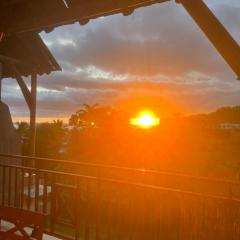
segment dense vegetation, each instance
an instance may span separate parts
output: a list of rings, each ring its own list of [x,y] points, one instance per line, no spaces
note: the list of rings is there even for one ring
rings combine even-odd
[[[55,158],[62,158],[80,161],[84,161],[115,165],[162,170],[168,170],[193,174],[212,176],[237,178],[240,173],[240,153],[239,149],[240,143],[240,130],[237,124],[240,124],[240,106],[234,107],[227,107],[221,108],[212,113],[206,114],[195,115],[184,117],[175,116],[167,119],[161,119],[161,125],[152,129],[140,129],[129,125],[129,117],[127,113],[118,111],[114,109],[97,105],[85,105],[78,111],[71,116],[69,122],[69,126],[65,126],[61,121],[55,121],[51,123],[38,124],[37,130],[36,155],[40,157]],[[18,129],[24,141],[23,148],[23,153],[27,155],[27,142],[29,131],[28,123],[18,123]],[[228,127],[224,128],[222,124],[228,123]]]
[[[38,157],[53,158],[57,158],[61,157],[61,149],[63,146],[64,141],[66,136],[66,131],[65,129],[62,121],[56,120],[58,121],[53,121],[53,123],[45,123],[39,124],[37,125],[36,134],[37,138],[36,139],[36,156]],[[23,155],[28,155],[29,153],[29,124],[25,122],[21,122],[17,124],[17,132],[21,135],[22,141],[22,151]]]

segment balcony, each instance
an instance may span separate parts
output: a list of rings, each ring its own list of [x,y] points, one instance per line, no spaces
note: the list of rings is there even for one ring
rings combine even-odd
[[[1,154],[0,175],[0,206],[11,206],[40,212],[46,214],[45,234],[63,239],[105,240],[125,239],[132,240],[161,239],[172,240],[185,239],[239,239],[240,229],[240,182],[220,179],[216,179],[165,172],[160,172],[142,169],[135,169],[84,163],[78,162],[5,155]],[[14,165],[14,162],[23,162],[35,167],[27,167],[19,165]]]

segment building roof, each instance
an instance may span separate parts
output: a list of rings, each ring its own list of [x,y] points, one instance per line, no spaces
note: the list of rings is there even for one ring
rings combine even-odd
[[[90,20],[98,17],[110,15],[116,13],[122,13],[126,15],[130,14],[136,8],[149,5],[156,3],[166,2],[171,0],[30,0],[0,0],[0,14],[2,21],[0,19],[0,29],[7,34],[12,34],[33,31],[39,32],[43,30],[47,32],[51,31],[55,27],[76,22],[83,24],[85,24]]]
[[[16,59],[13,62],[18,71],[22,76],[26,76],[30,75],[34,72],[40,75],[44,74],[44,73],[48,74],[54,71],[61,70],[61,69],[57,62],[48,49],[40,37],[37,33],[29,33],[25,34],[15,35],[4,37],[0,43],[0,61],[2,60],[3,63],[2,74],[3,78],[10,77],[15,78],[15,72],[12,66],[12,61],[8,61],[8,59]],[[1,59],[2,56],[7,58]]]

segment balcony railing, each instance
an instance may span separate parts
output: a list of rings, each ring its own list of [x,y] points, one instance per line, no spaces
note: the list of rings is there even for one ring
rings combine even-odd
[[[152,239],[179,240],[198,239],[239,239],[240,233],[240,182],[185,175],[176,173],[162,172],[140,169],[123,168],[119,167],[49,159],[32,158],[19,156],[12,156],[0,154],[0,170],[0,204],[4,206],[13,206],[45,213],[47,217],[45,232],[49,234],[68,239],[102,240],[129,239],[143,240]],[[34,163],[34,167],[26,167],[14,164],[15,160],[27,161]],[[9,163],[5,164],[7,159]]]

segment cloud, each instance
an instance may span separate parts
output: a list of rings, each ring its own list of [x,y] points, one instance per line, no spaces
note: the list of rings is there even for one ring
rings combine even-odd
[[[57,40],[53,46],[52,50],[56,57],[68,61],[77,66],[88,67],[90,64],[106,71],[113,71],[117,73],[124,74],[129,73],[143,75],[153,75],[160,72],[164,74],[177,75],[186,73],[189,69],[206,73],[210,72],[221,77],[227,74],[233,78],[233,75],[228,67],[202,33],[187,13],[180,5],[169,3],[154,6],[139,10],[129,17],[125,17],[118,15],[97,20],[82,28],[75,25],[73,28],[65,29],[62,35],[62,29],[58,29],[55,37],[53,32],[50,36],[45,36],[48,38],[56,37]],[[63,41],[75,43],[62,47],[58,42],[59,38],[66,39]],[[236,8],[231,8],[230,14],[234,16],[239,14]],[[219,6],[217,12],[224,11]],[[226,23],[231,22],[224,18]]]

